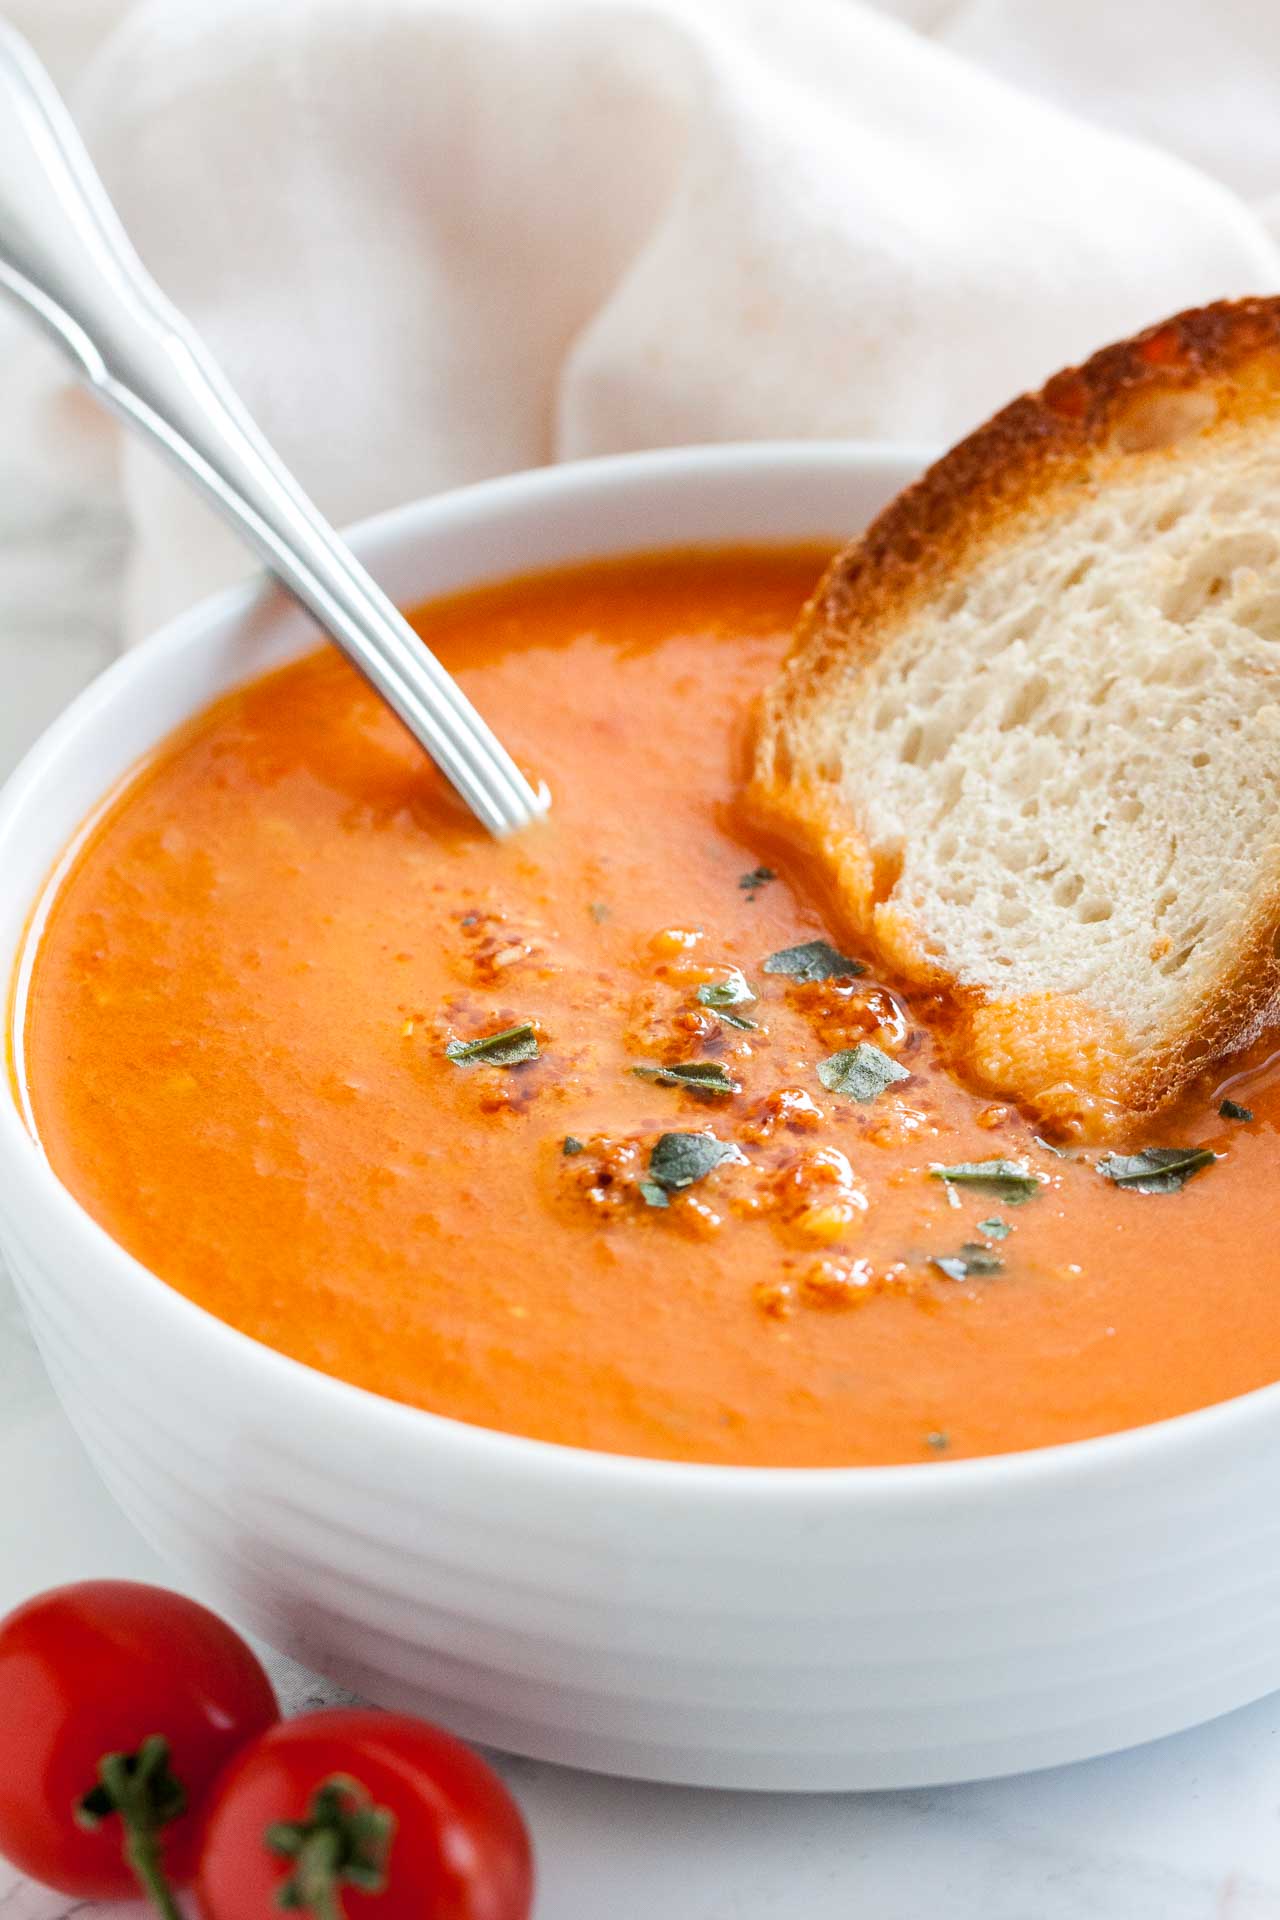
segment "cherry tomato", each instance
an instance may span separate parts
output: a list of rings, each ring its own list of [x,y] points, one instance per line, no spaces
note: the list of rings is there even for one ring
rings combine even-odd
[[[532,1900],[532,1855],[522,1818],[508,1791],[489,1766],[451,1735],[416,1720],[371,1709],[337,1709],[308,1715],[271,1728],[232,1762],[210,1801],[195,1885],[203,1920],[267,1920],[284,1906],[324,1920],[527,1920]]]
[[[33,1598],[0,1622],[0,1852],[34,1880],[80,1897],[107,1897],[137,1892],[136,1875],[149,1865],[178,1885],[190,1880],[199,1836],[196,1816],[215,1778],[238,1749],[277,1721],[278,1709],[267,1675],[246,1643],[213,1613],[181,1595],[138,1583],[105,1580],[67,1586]],[[138,1810],[135,1868],[124,1857],[132,1836],[100,1783],[100,1762],[116,1755],[115,1777]],[[99,1822],[91,1831],[77,1824],[77,1806],[88,1797]],[[184,1799],[187,1811],[167,1821]]]

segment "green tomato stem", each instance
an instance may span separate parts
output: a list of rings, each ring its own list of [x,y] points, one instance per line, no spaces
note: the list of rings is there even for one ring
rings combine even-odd
[[[386,1889],[388,1859],[396,1825],[389,1810],[376,1806],[365,1789],[346,1775],[332,1775],[315,1789],[303,1820],[273,1823],[264,1836],[269,1851],[294,1863],[292,1871],[277,1893],[276,1905],[288,1911],[303,1911],[316,1920],[345,1920],[341,1889],[344,1884],[372,1894]]]
[[[124,1855],[140,1886],[163,1920],[185,1920],[163,1870],[161,1851],[154,1836],[127,1829]]]
[[[110,1753],[99,1762],[97,1785],[85,1794],[74,1810],[77,1824],[94,1831],[110,1818],[119,1818],[123,1832],[122,1854],[142,1890],[164,1920],[184,1920],[164,1870],[161,1838],[164,1828],[186,1810],[185,1790],[170,1769],[168,1742],[159,1735],[145,1739],[135,1753]]]
[[[344,1910],[338,1890],[339,1858],[340,1844],[338,1836],[330,1829],[312,1834],[304,1843],[298,1856],[296,1876],[299,1897],[303,1910],[315,1920],[344,1920]]]

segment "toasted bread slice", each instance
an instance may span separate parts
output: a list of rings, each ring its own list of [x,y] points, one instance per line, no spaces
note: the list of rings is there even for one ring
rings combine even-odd
[[[1056,377],[954,448],[834,562],[805,613],[791,655],[764,703],[752,782],[756,810],[818,857],[840,913],[901,975],[952,991],[970,1069],[985,1083],[1080,1136],[1111,1137],[1167,1105],[1214,1060],[1256,1038],[1280,1008],[1280,299],[1255,299],[1187,312]]]

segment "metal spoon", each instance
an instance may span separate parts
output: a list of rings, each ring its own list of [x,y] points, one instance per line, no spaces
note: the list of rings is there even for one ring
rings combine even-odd
[[[549,805],[545,789],[536,792],[469,701],[302,491],[252,421],[196,333],[156,286],[139,261],[53,83],[26,42],[0,20],[0,286],[41,323],[87,382],[113,410],[146,432],[236,528],[286,587],[314,616],[404,722],[484,825],[499,837],[532,822]]]

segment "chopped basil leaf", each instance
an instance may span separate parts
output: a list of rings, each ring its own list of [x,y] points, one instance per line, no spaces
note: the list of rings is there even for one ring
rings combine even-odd
[[[1217,1157],[1210,1149],[1152,1147],[1133,1155],[1106,1154],[1096,1163],[1098,1172],[1115,1184],[1131,1191],[1147,1194],[1162,1194],[1176,1192],[1195,1174],[1214,1163]]]
[[[950,1445],[950,1436],[946,1431],[936,1430],[925,1435],[925,1444],[931,1449],[937,1451],[946,1451]]]
[[[660,1084],[681,1087],[705,1098],[718,1098],[742,1092],[741,1083],[730,1076],[724,1066],[718,1062],[696,1061],[669,1065],[636,1065],[630,1071],[637,1076]]]
[[[737,967],[730,967],[723,981],[702,983],[697,990],[697,998],[700,1004],[715,1009],[719,1009],[754,1002],[758,997],[743,973]]]
[[[461,918],[460,925],[465,928],[469,928],[478,924],[480,916],[476,911],[470,911]]]
[[[1251,1121],[1255,1118],[1252,1110],[1228,1098],[1222,1101],[1218,1110],[1220,1117],[1240,1121]]]
[[[656,1181],[646,1180],[639,1183],[639,1190],[647,1205],[651,1207],[664,1208],[669,1205],[669,1199],[665,1188]]]
[[[868,970],[863,962],[840,953],[824,940],[818,939],[777,951],[762,962],[762,972],[785,976],[805,983],[861,975]]]
[[[932,1256],[930,1264],[952,1280],[960,1281],[970,1277],[989,1277],[1003,1272],[1003,1260],[989,1249],[977,1243],[964,1243],[956,1255]]]
[[[1003,1240],[1012,1230],[1009,1224],[996,1217],[992,1217],[978,1223],[977,1230],[992,1239]]]
[[[499,1032],[470,1042],[452,1041],[445,1050],[447,1057],[462,1066],[481,1064],[511,1066],[535,1059],[540,1053],[534,1028],[530,1022],[522,1022]]]
[[[562,1151],[565,1156],[573,1156],[581,1154],[584,1150],[583,1142],[574,1136],[570,1135],[564,1138],[562,1145]]]
[[[740,876],[738,880],[738,887],[746,893],[749,899],[754,897],[759,890],[777,877],[776,872],[769,867],[761,865]]]
[[[661,1189],[680,1190],[703,1178],[724,1161],[743,1158],[738,1147],[707,1134],[667,1132],[659,1137],[650,1154],[649,1179]]]
[[[758,1022],[726,1010],[732,1007],[752,1003],[759,997],[740,969],[731,966],[723,981],[702,983],[697,990],[697,998],[700,1004],[713,1010],[725,1024],[740,1030],[757,1031]]]
[[[952,1166],[933,1165],[929,1170],[931,1177],[942,1180],[950,1186],[971,1186],[981,1188],[1004,1204],[1019,1205],[1034,1197],[1043,1183],[1042,1177],[1033,1172],[1024,1162],[1010,1159],[995,1159],[979,1163],[958,1163]]]
[[[597,924],[604,922],[609,916],[609,908],[604,902],[596,901],[589,903],[588,910],[591,917]]]
[[[869,1103],[891,1085],[909,1079],[908,1071],[872,1043],[862,1042],[852,1048],[840,1051],[821,1061],[817,1067],[818,1078],[826,1091],[847,1095],[860,1103]]]

